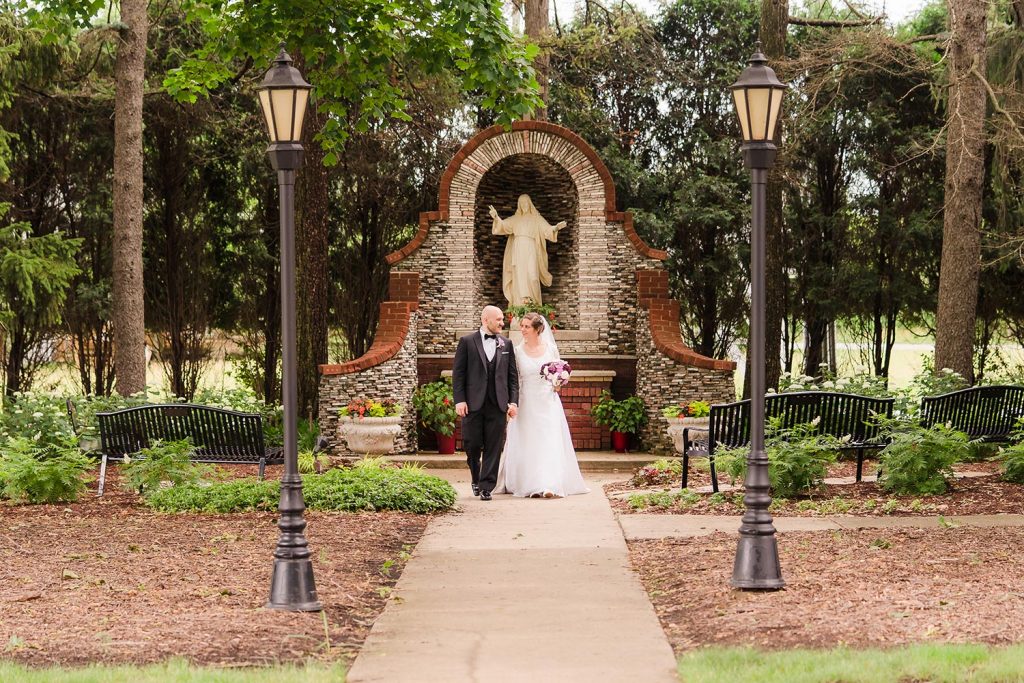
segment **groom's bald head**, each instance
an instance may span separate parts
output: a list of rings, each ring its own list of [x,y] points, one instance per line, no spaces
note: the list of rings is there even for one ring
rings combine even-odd
[[[489,305],[482,310],[481,317],[481,324],[490,334],[496,334],[502,330],[504,325],[504,314],[497,306]]]

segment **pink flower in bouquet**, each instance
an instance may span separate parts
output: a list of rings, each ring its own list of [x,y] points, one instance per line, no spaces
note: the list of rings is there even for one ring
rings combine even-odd
[[[568,362],[561,360],[556,360],[544,364],[540,370],[540,374],[546,381],[550,383],[554,391],[558,392],[562,386],[568,382],[571,376],[571,367]]]

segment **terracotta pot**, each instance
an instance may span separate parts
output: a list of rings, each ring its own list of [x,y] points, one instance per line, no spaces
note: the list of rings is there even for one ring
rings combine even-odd
[[[446,455],[453,454],[455,453],[456,441],[454,433],[447,436],[440,433],[436,432],[436,436],[439,454]]]
[[[628,434],[611,430],[611,442],[614,450],[618,453],[625,453],[628,445]]]

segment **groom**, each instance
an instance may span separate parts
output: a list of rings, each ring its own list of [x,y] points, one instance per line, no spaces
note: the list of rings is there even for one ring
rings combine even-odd
[[[472,491],[483,501],[491,501],[491,492],[496,485],[500,458],[505,439],[506,418],[516,418],[519,387],[516,360],[510,340],[499,334],[504,325],[504,314],[496,306],[486,306],[481,313],[481,329],[459,339],[454,361],[453,383],[456,412],[462,419],[462,438],[472,479]]]

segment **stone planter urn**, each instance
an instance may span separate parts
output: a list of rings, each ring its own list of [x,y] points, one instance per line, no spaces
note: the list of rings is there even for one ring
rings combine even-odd
[[[401,432],[401,415],[389,417],[357,417],[345,416],[339,417],[339,423],[338,432],[340,437],[346,444],[348,449],[353,452],[374,455],[382,455],[391,453],[394,449],[394,443],[396,436]]]
[[[669,424],[667,431],[674,444],[675,449],[679,454],[683,453],[684,445],[683,433],[685,428],[700,428],[707,429],[709,425],[709,417],[677,417],[675,418],[665,418]],[[694,438],[695,434],[691,433],[691,439],[697,441],[706,440],[706,431],[704,439]]]

